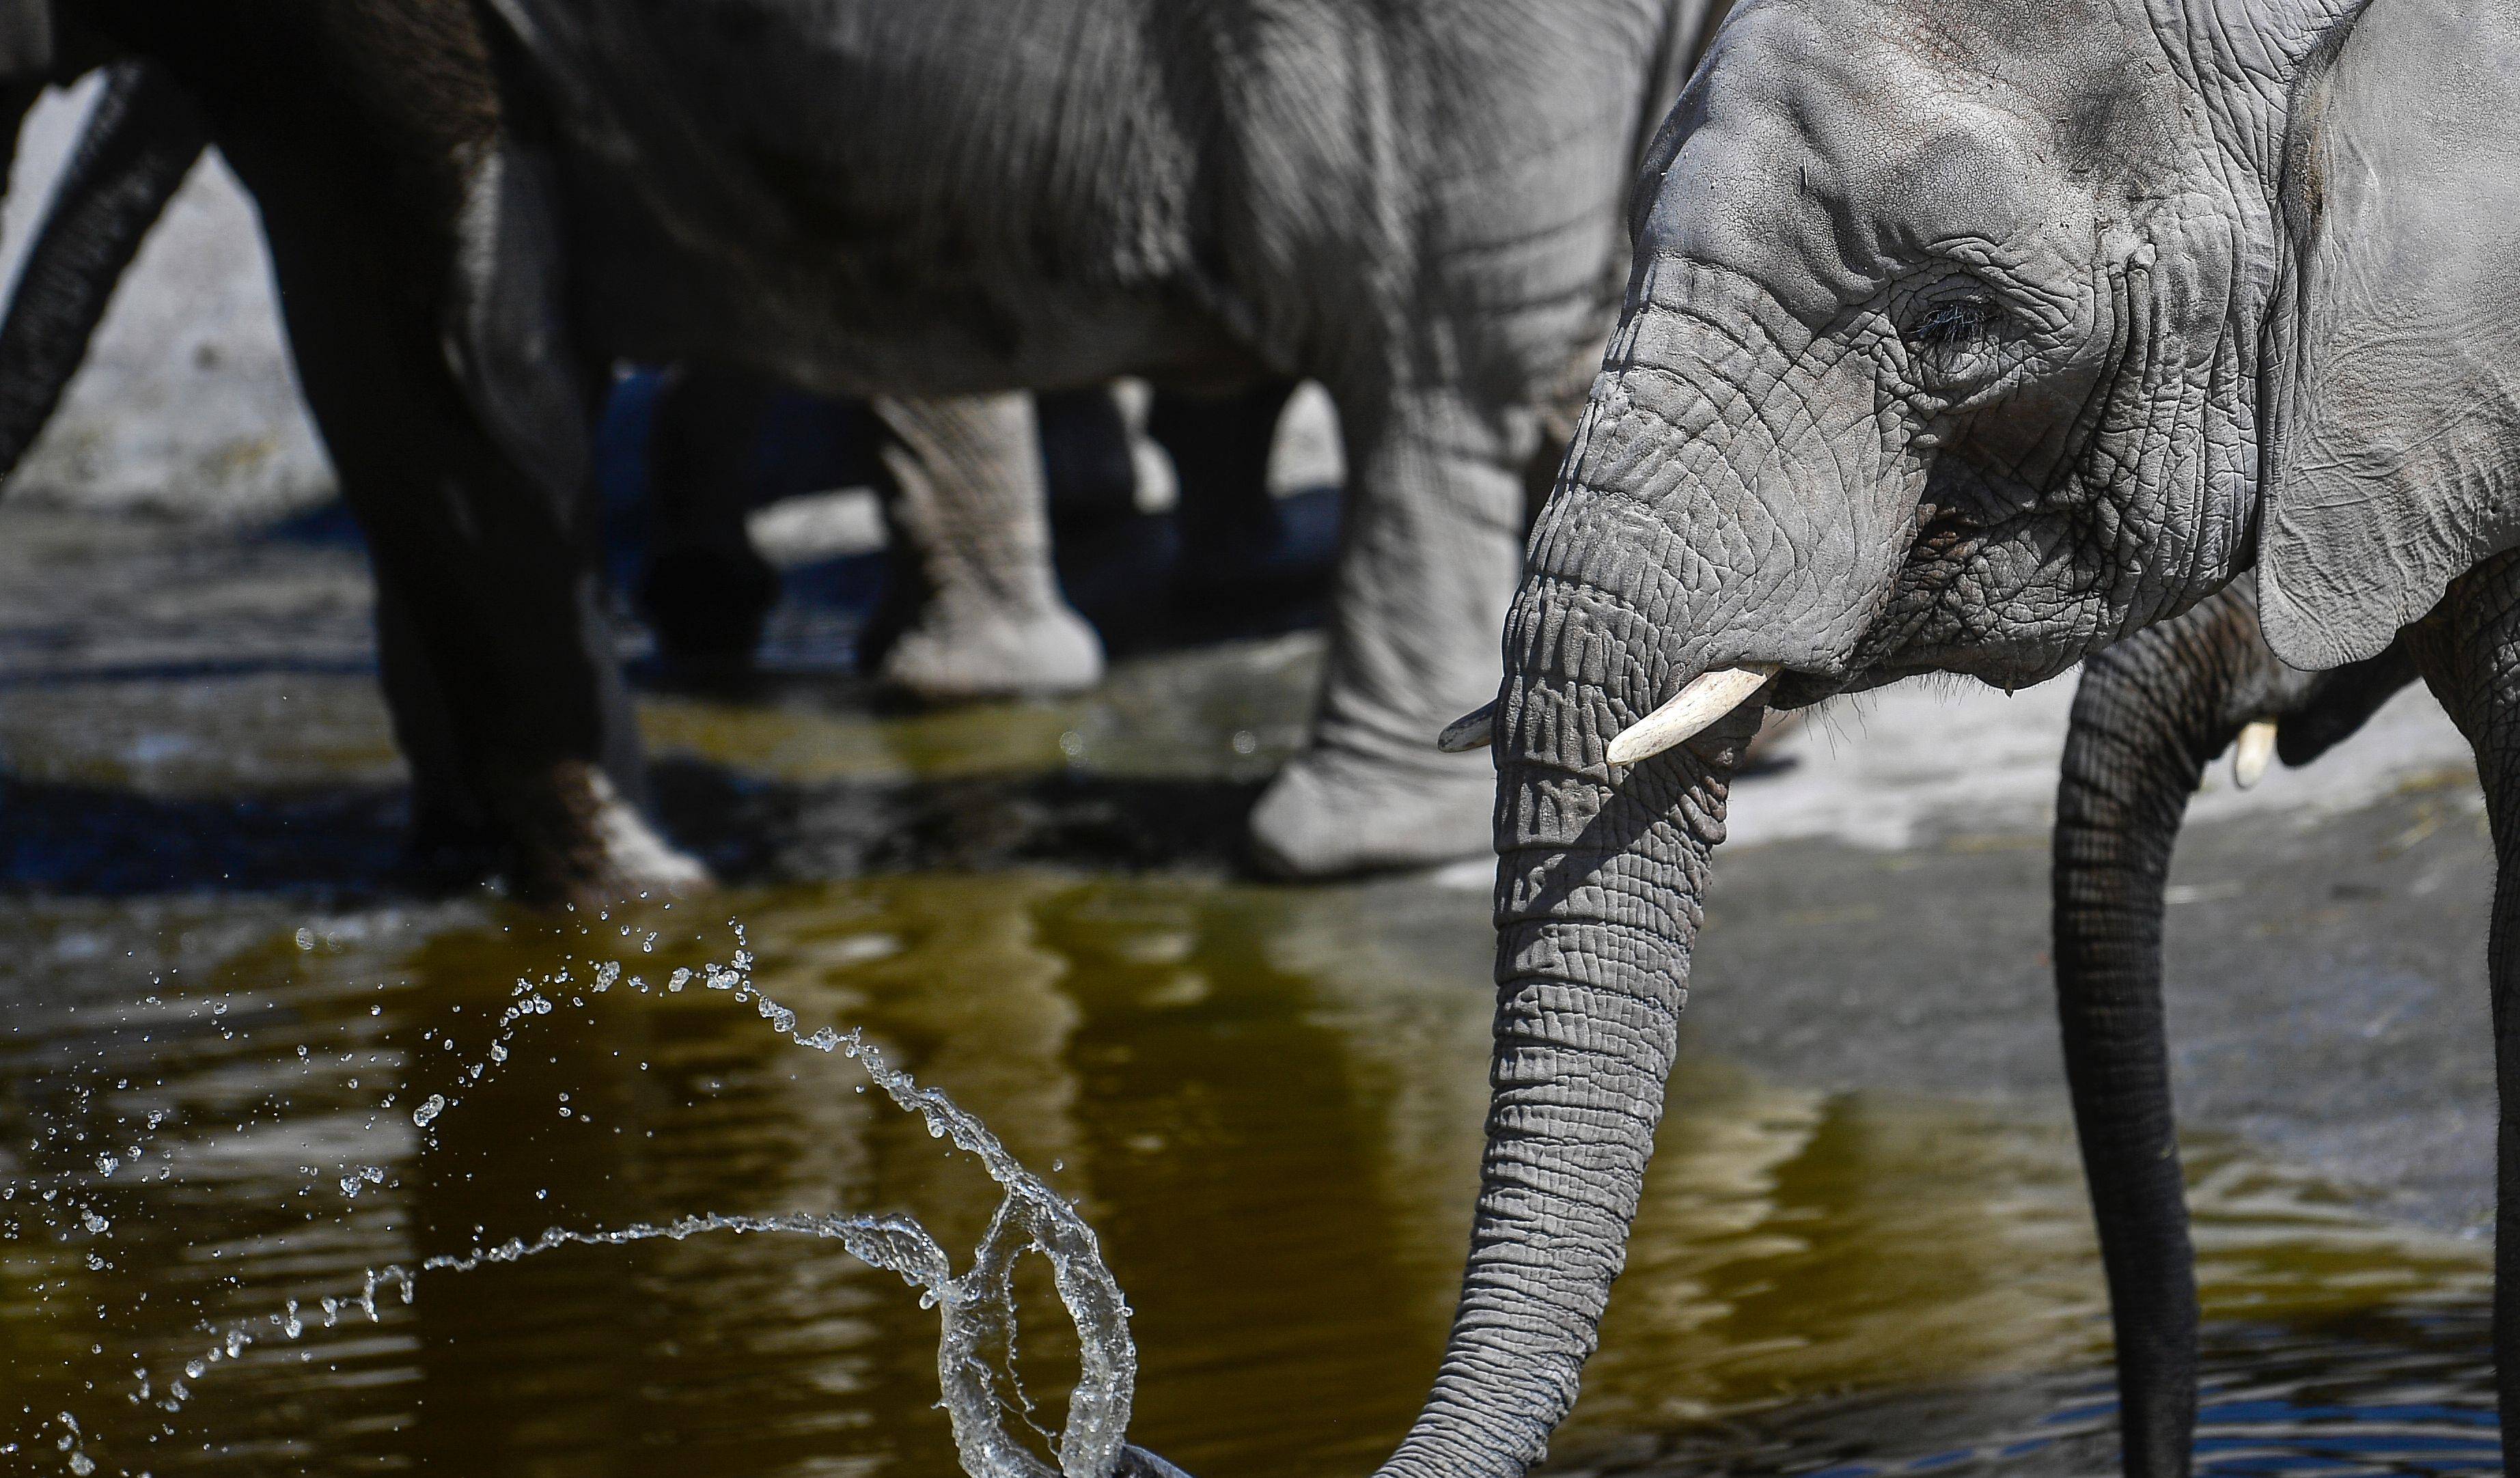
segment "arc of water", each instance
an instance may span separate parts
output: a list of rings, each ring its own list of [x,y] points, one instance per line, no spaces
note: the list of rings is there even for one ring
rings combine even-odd
[[[408,1303],[420,1273],[470,1271],[488,1264],[511,1263],[566,1246],[605,1246],[657,1238],[679,1240],[706,1232],[799,1233],[839,1239],[852,1255],[920,1288],[940,1315],[939,1380],[960,1459],[969,1478],[1179,1478],[1172,1469],[1123,1441],[1133,1405],[1137,1361],[1126,1299],[1101,1253],[1098,1236],[1070,1203],[1024,1166],[978,1118],[888,1063],[857,1031],[797,1033],[795,1014],[758,992],[748,979],[749,955],[739,950],[733,971],[710,966],[705,984],[748,998],[774,1030],[798,1045],[853,1058],[900,1108],[921,1115],[930,1133],[976,1158],[1004,1193],[968,1272],[957,1277],[949,1255],[920,1222],[906,1215],[858,1216],[794,1213],[765,1216],[696,1214],[665,1223],[588,1231],[553,1228],[538,1236],[372,1271],[358,1299],[322,1301],[327,1327],[342,1306],[377,1316],[379,1291],[392,1285]],[[1043,1252],[1079,1336],[1080,1375],[1071,1393],[1055,1472],[1004,1429],[988,1349],[1001,1343],[1011,1350],[1016,1321],[1013,1266],[1028,1249]],[[240,1325],[184,1372],[197,1380],[221,1357],[232,1360],[261,1337],[259,1326]],[[423,1129],[453,1104],[435,1097],[413,1112]],[[293,1300],[288,1314],[269,1321],[292,1339],[302,1332]],[[514,1008],[501,1020],[502,1036],[520,1016],[549,1010],[536,996],[537,1007]],[[177,1410],[185,1394],[178,1383],[165,1410]]]
[[[856,1059],[900,1107],[922,1115],[931,1132],[974,1156],[1006,1193],[967,1275],[931,1284],[849,1242],[851,1253],[908,1276],[937,1296],[943,1316],[938,1368],[959,1451],[972,1478],[1050,1478],[1045,1467],[1003,1430],[983,1348],[1012,1331],[1014,1316],[1012,1278],[1014,1261],[1027,1246],[1039,1246],[1051,1264],[1056,1286],[1079,1333],[1080,1368],[1058,1448],[1062,1478],[1108,1478],[1118,1463],[1131,1411],[1137,1366],[1125,1298],[1102,1256],[1095,1232],[1069,1203],[1023,1166],[981,1122],[936,1090],[920,1088],[908,1075],[886,1065],[878,1051],[853,1032],[829,1044]],[[920,1234],[942,1268],[943,1253],[922,1228]]]

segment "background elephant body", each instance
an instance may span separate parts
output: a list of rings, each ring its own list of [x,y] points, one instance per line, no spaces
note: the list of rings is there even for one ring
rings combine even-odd
[[[1620,226],[1635,154],[1698,48],[1700,0],[1597,0],[1541,14],[1334,4],[1289,22],[1264,7],[1081,0],[1055,8],[768,5],[738,25],[710,7],[511,6],[490,32],[471,7],[350,5],[314,14],[252,2],[214,16],[90,0],[65,8],[66,56],[135,54],[158,60],[191,95],[263,208],[310,398],[377,554],[387,616],[388,675],[417,710],[433,692],[458,710],[402,723],[406,744],[445,751],[462,784],[491,832],[512,835],[614,804],[521,800],[555,782],[485,781],[483,773],[602,774],[606,796],[636,795],[635,751],[610,676],[560,674],[605,665],[588,553],[585,417],[604,363],[705,363],[826,393],[889,395],[898,406],[1143,375],[1198,393],[1318,377],[1339,404],[1352,490],[1317,739],[1265,797],[1253,821],[1263,862],[1298,873],[1427,861],[1477,847],[1488,781],[1476,762],[1427,753],[1423,737],[1494,684],[1493,633],[1518,559],[1526,471],[1576,370],[1599,344],[1625,257]],[[991,538],[1029,566],[970,579],[972,550],[942,539],[923,552],[937,613],[977,589],[998,603],[945,625],[960,640],[1013,607],[1016,661],[1084,666],[1082,635],[1047,588],[1037,493],[962,413],[956,430],[899,469],[937,501],[980,489],[1003,515]],[[526,581],[574,592],[489,662],[519,669],[495,684],[451,676],[493,645],[472,602]],[[476,543],[496,527],[513,536],[495,582],[393,575],[388,566]],[[477,517],[420,485],[470,486],[512,470],[538,487]],[[949,691],[952,665],[912,621],[899,657]],[[416,384],[469,428],[412,443]],[[536,694],[473,714],[471,695],[520,684]],[[284,63],[324,80],[291,97],[272,81]],[[438,471],[477,434],[483,458]]]
[[[709,7],[562,2],[505,7],[560,143],[551,153],[576,247],[570,300],[581,336],[621,358],[723,363],[828,392],[950,395],[1147,376],[1160,387],[1222,388],[1310,375],[1329,388],[1345,434],[1351,497],[1317,739],[1264,798],[1253,822],[1260,857],[1284,872],[1321,873],[1453,857],[1484,840],[1485,767],[1427,752],[1426,735],[1494,688],[1493,634],[1519,559],[1525,468],[1573,366],[1598,349],[1625,258],[1620,227],[1635,152],[1694,51],[1704,7],[1686,0],[1603,0],[1540,10],[1330,4],[1293,17],[1231,2],[1185,8],[1102,0],[1012,11],[994,4],[766,6],[736,26]]]
[[[483,315],[459,262],[461,180],[496,135],[498,107],[478,21],[463,5],[345,6],[315,14],[248,4],[217,15],[100,2],[57,7],[53,72],[65,80],[98,62],[115,64],[96,115],[57,193],[0,334],[6,446],[13,460],[49,413],[121,268],[205,142],[216,142],[255,198],[270,241],[297,377],[372,551],[382,673],[398,740],[414,766],[414,818],[424,857],[504,852],[509,874],[526,894],[597,900],[692,888],[705,875],[658,837],[638,811],[644,772],[605,623],[581,436],[544,434],[533,457],[518,459],[493,428],[510,411],[473,397],[449,363],[452,332]],[[563,371],[517,407],[554,426],[585,415],[579,376]],[[509,265],[531,262],[536,231],[507,230]]]
[[[1317,742],[1266,797],[1255,820],[1265,862],[1303,873],[1454,856],[1480,843],[1487,779],[1477,764],[1426,753],[1423,735],[1493,683],[1493,632],[1518,556],[1524,472],[1554,400],[1600,339],[1620,270],[1629,164],[1698,44],[1697,0],[1597,0],[1576,11],[1462,25],[1448,6],[1328,6],[1289,27],[1249,7],[769,7],[754,24],[722,23],[708,8],[510,10],[512,36],[462,4],[184,10],[86,0],[63,7],[65,64],[119,55],[152,59],[189,97],[263,210],[302,381],[377,561],[384,662],[398,726],[447,835],[504,838],[532,881],[592,896],[696,879],[636,817],[637,749],[602,628],[584,430],[604,364],[620,359],[723,364],[771,381],[915,403],[1143,374],[1197,393],[1318,376],[1339,403],[1353,494]],[[1029,569],[933,584],[939,611],[991,579],[1022,585],[1030,625],[1071,639],[1050,665],[1083,661],[1037,554],[1038,495],[1000,479],[997,544],[1023,548]],[[1019,462],[962,433],[924,439],[935,456],[1003,475]],[[902,469],[938,498],[988,484],[929,473],[916,453]],[[1042,24],[1093,41],[1068,51],[1035,44]],[[629,130],[607,99],[635,92]]]

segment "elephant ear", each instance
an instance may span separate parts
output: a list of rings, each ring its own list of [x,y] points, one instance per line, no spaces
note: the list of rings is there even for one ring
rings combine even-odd
[[[2265,635],[2278,655],[2297,667],[2322,669],[2373,655],[2440,600],[2449,584],[2487,557],[2520,544],[2520,8],[2501,0],[2375,0],[2306,67],[2295,92],[2281,198],[2290,262],[2270,317],[2261,397],[2260,595]]]

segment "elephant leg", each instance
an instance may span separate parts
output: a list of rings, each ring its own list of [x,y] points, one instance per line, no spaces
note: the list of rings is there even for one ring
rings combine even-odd
[[[398,734],[413,745],[423,817],[480,815],[509,856],[511,879],[524,895],[596,905],[644,893],[687,891],[706,884],[706,873],[663,841],[635,808],[644,786],[636,735],[605,615],[592,483],[531,473],[493,433],[450,370],[433,311],[372,264],[393,258],[324,206],[329,181],[265,174],[261,198],[298,377],[369,549],[381,592]]]
[[[895,613],[868,651],[882,678],[925,699],[943,700],[1080,692],[1101,681],[1103,657],[1100,638],[1062,596],[1052,564],[1047,504],[1033,404],[1026,394],[876,399],[873,408],[885,432],[881,455],[892,488],[885,506],[894,556]]]
[[[394,738],[411,776],[410,825],[405,867],[427,886],[464,886],[496,869],[499,837],[465,775],[448,697],[440,687],[406,593],[384,576],[388,567],[379,564],[376,615],[380,675]]]
[[[2197,1389],[2197,1299],[2164,1027],[2161,947],[2167,872],[2187,802],[2208,764],[2238,729],[2225,717],[2234,673],[2228,654],[2235,612],[2211,601],[2179,621],[2147,629],[2088,662],[2075,700],[2061,771],[2053,847],[2053,954],[2062,1044],[2083,1161],[2101,1242],[2114,1328],[2126,1473],[2132,1478],[2182,1478],[2189,1471]]]
[[[1038,392],[1033,395],[1052,522],[1060,527],[1111,522],[1136,515],[1139,474],[1128,419],[1111,385]]]
[[[1270,462],[1282,414],[1297,382],[1270,380],[1238,393],[1211,397],[1169,391],[1156,394],[1148,417],[1148,435],[1164,448],[1174,464],[1181,490],[1177,519],[1181,541],[1181,568],[1176,584],[1186,603],[1212,605],[1236,601],[1238,592],[1265,581],[1285,536],[1269,481]]]
[[[2512,1232],[2520,1219],[2520,552],[2496,556],[2452,583],[2440,606],[2407,632],[2419,671],[2474,747],[2497,862],[2497,879],[2489,940],[2489,973],[2498,1098],[2495,1335],[2501,1428],[2506,1433],[2520,1429],[2520,1236]]]
[[[2250,724],[2274,722],[2285,763],[2304,765],[2354,731],[2415,675],[2403,643],[2368,660],[2318,675],[2285,668],[2267,647],[2257,621],[2254,581],[2246,576],[2180,618],[2144,630],[2089,660],[2076,696],[2061,767],[2053,859],[2054,966],[2067,1075],[2111,1293],[2126,1460],[2132,1478],[2176,1478],[2188,1472],[2196,1405],[2197,1304],[2164,1032],[2162,945],[2167,873],[2187,801],[2208,763]]]
[[[753,547],[746,526],[754,451],[774,390],[749,377],[727,371],[687,367],[673,371],[654,407],[649,457],[652,545],[647,569],[640,583],[640,603],[668,663],[705,669],[740,666],[751,660],[781,592],[778,572]]]
[[[1313,876],[1429,864],[1489,851],[1495,778],[1487,753],[1442,755],[1432,741],[1444,725],[1494,698],[1501,677],[1499,635],[1522,560],[1523,464],[1536,433],[1526,418],[1503,415],[1439,389],[1398,399],[1340,395],[1339,408],[1348,453],[1350,490],[1335,579],[1330,642],[1313,742],[1274,782],[1251,816],[1257,865],[1281,875]]]

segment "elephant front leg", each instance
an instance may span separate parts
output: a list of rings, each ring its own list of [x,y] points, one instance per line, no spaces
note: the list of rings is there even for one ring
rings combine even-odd
[[[2520,552],[2496,556],[2452,584],[2442,604],[2405,634],[2422,678],[2471,741],[2484,793],[2498,868],[2489,944],[2489,974],[2498,1100],[2495,1334],[2501,1431],[2520,1431],[2520,1234],[2513,1234],[2520,1224]]]
[[[494,403],[523,425],[518,395],[473,397],[449,370],[430,306],[403,290],[393,271],[396,234],[343,231],[335,179],[249,152],[299,379],[351,508],[365,532],[379,586],[397,734],[413,749],[419,819],[466,829],[477,819],[508,857],[510,877],[524,895],[588,904],[704,887],[706,872],[663,840],[636,808],[643,788],[639,747],[607,619],[591,485],[568,434],[583,435],[583,404],[547,394],[539,440],[522,446],[516,426],[500,435],[481,407]]]
[[[2162,941],[2167,872],[2184,811],[2206,765],[2238,729],[2230,714],[2233,661],[2256,629],[2225,596],[2173,623],[2149,629],[2091,659],[2077,692],[2060,775],[2053,851],[2054,968],[2062,1045],[2081,1150],[2103,1254],[2115,1338],[2125,1468],[2129,1478],[2184,1478],[2190,1466],[2197,1399],[2197,1293],[2173,1102],[2162,993]]]
[[[1453,719],[1495,698],[1502,674],[1501,632],[1521,562],[1523,493],[1520,470],[1537,430],[1441,392],[1419,392],[1384,406],[1360,406],[1352,395],[1339,398],[1351,472],[1328,651],[1313,742],[1271,784],[1250,819],[1255,861],[1281,875],[1313,876],[1426,865],[1489,851],[1495,776],[1487,753],[1439,754],[1433,739]]]
[[[885,507],[894,553],[893,609],[870,648],[883,679],[931,701],[1079,692],[1101,681],[1103,659],[1100,638],[1062,597],[1051,561],[1051,532],[1033,403],[1026,394],[876,400],[873,407],[886,433],[882,457],[893,489]]]

